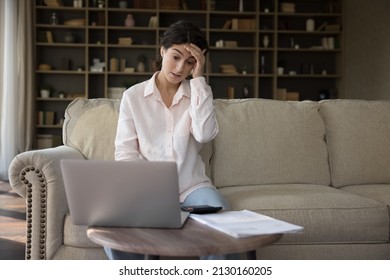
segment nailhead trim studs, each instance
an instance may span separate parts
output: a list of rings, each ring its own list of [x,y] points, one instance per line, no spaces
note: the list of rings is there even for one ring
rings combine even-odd
[[[32,211],[33,205],[32,185],[26,178],[27,173],[32,172],[36,175],[40,184],[40,206],[41,210],[40,219],[40,223],[39,258],[44,260],[46,257],[46,228],[47,224],[46,215],[47,208],[46,191],[46,184],[45,179],[42,173],[39,169],[30,166],[23,169],[20,174],[20,179],[26,187],[28,200],[27,201],[27,230],[26,255],[26,259],[30,261],[31,257],[32,239],[33,235],[32,228]]]

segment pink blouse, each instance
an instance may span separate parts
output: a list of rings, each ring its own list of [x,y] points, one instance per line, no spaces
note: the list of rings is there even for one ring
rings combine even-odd
[[[211,141],[217,134],[219,129],[216,119],[211,88],[207,85],[204,77],[200,77],[182,81],[170,108],[165,105],[155,82],[157,71],[151,79],[135,85],[125,91],[121,101],[117,131],[115,142],[115,160],[124,160],[175,161],[178,167],[179,181],[180,201],[184,201],[188,194],[200,187],[211,186],[211,182],[205,173],[205,166],[199,154],[202,144]]]

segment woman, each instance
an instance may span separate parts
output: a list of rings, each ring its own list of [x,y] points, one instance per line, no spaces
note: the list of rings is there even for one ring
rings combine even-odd
[[[210,180],[205,174],[205,166],[199,154],[202,144],[211,141],[217,134],[219,130],[213,105],[213,97],[211,89],[206,83],[203,73],[205,64],[205,56],[208,50],[208,44],[200,29],[187,21],[178,21],[169,27],[161,39],[160,58],[156,65],[158,71],[148,80],[135,85],[125,91],[121,103],[115,145],[115,160],[124,160],[175,161],[178,167],[180,200],[184,206],[208,204],[214,206],[221,206],[225,209],[229,209],[229,205],[212,185]],[[105,247],[108,256],[112,259],[142,259],[143,255],[120,252]],[[187,79],[192,73],[192,79]]]

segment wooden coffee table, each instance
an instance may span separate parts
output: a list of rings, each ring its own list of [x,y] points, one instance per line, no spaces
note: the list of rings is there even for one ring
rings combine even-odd
[[[161,256],[174,257],[191,257],[213,255],[221,255],[246,252],[248,259],[256,259],[256,249],[277,242],[282,236],[282,234],[261,235],[252,237],[236,239],[189,218],[183,228],[179,229],[128,228],[117,227],[90,227],[87,231],[88,237],[94,242],[100,245],[123,251],[134,253],[145,254],[150,259],[157,259]]]

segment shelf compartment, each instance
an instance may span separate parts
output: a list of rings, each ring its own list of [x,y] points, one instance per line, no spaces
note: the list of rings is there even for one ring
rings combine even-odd
[[[209,37],[209,45],[218,48],[214,48],[217,50],[222,49],[231,49],[240,50],[254,48],[256,47],[256,34],[251,32],[240,33],[224,32],[210,32]],[[237,47],[227,47],[227,42],[235,42],[237,45]],[[218,42],[223,42],[224,47],[216,47],[218,46]]]
[[[239,50],[241,51],[235,51],[235,56],[226,56],[226,52],[214,52],[209,54],[209,58],[211,66],[211,73],[219,73],[223,74],[222,72],[221,65],[232,65],[236,68],[237,72],[241,74],[244,72],[251,74],[255,73],[255,65],[256,63],[253,58],[256,52],[245,51]]]
[[[314,52],[309,52],[301,53],[299,56],[285,52],[278,54],[277,63],[278,67],[284,67],[284,73],[288,73],[291,71],[295,71],[296,74],[311,75],[321,75],[325,69],[327,75],[333,75],[337,74],[336,64],[334,63],[335,59],[335,54],[330,52],[324,52],[320,57]]]
[[[51,92],[50,97],[59,97],[60,92],[66,96],[64,97],[71,98],[81,96],[86,96],[85,80],[85,76],[76,74],[72,75],[51,75],[41,74],[37,76],[37,81],[36,81],[38,89],[43,86],[49,86],[52,88]],[[55,101],[55,99],[50,99],[46,101]],[[37,91],[37,97],[39,97],[39,91]]]
[[[256,95],[255,88],[255,84],[253,78],[253,76],[249,75],[241,75],[239,79],[232,79],[232,75],[210,75],[209,83],[213,91],[214,98],[220,98],[224,99],[228,98],[228,91],[229,87],[234,88],[234,98],[244,98],[249,95],[249,97],[253,97]],[[245,93],[247,89],[248,93]],[[236,77],[238,76],[233,76]]]
[[[244,14],[248,12],[253,12],[257,11],[257,2],[259,1],[249,0],[242,0],[243,2],[243,10],[244,11],[240,12],[239,2],[241,1],[231,0],[217,1],[219,0],[215,1],[215,6],[211,8],[213,12],[217,11],[222,12],[238,13],[242,13]]]
[[[84,52],[85,52],[84,48],[72,48],[72,52],[66,51],[70,49],[63,46],[59,46],[54,48],[52,47],[40,47],[36,52],[36,57],[37,65],[42,64],[49,64],[53,70],[76,70],[80,68],[85,69],[85,56]]]
[[[258,95],[254,97],[260,98],[271,99],[273,98],[273,90],[274,92],[273,85],[273,80],[274,82],[273,75],[261,75],[259,79],[259,86]]]
[[[289,78],[288,77],[281,79],[277,78],[277,88],[286,88],[290,92],[299,92],[299,100],[320,100],[319,94],[326,90],[332,98],[338,98],[338,93],[337,95],[338,90],[337,86],[334,81],[335,80],[329,79],[324,79],[320,77],[316,79],[312,78],[313,79],[305,79],[305,85],[304,89],[301,85],[303,80],[292,77]]]
[[[36,24],[51,25],[54,27],[64,25],[64,23],[70,20],[81,19],[86,19],[86,9],[80,8],[82,9],[68,8],[64,7],[55,9],[52,8],[54,7],[42,8],[36,9],[36,14],[35,18],[36,20]],[[52,23],[52,19],[54,13],[56,17],[56,24]],[[71,25],[67,25],[65,26],[69,26]]]
[[[119,38],[131,38],[132,42],[129,46],[133,44],[140,45],[148,45],[155,46],[157,45],[156,38],[156,31],[151,29],[138,29],[110,28],[108,31],[108,44],[113,45],[119,45]],[[126,45],[121,45],[124,46],[128,46]]]
[[[167,11],[161,11],[158,15],[159,19],[159,28],[163,31],[169,27],[172,24],[178,21],[183,19],[183,15],[182,15],[181,11],[177,12]],[[193,24],[197,25],[200,29],[204,29],[206,28],[207,20],[206,13],[186,13],[185,15],[185,19],[192,22]]]
[[[129,29],[138,28],[142,28],[149,27],[150,19],[152,17],[157,17],[156,13],[150,12],[137,12],[131,11],[115,10],[110,12],[108,15],[108,21],[107,25],[113,27],[113,26],[122,27]],[[126,26],[125,23],[126,19],[128,15],[132,16],[134,20],[134,26]]]

